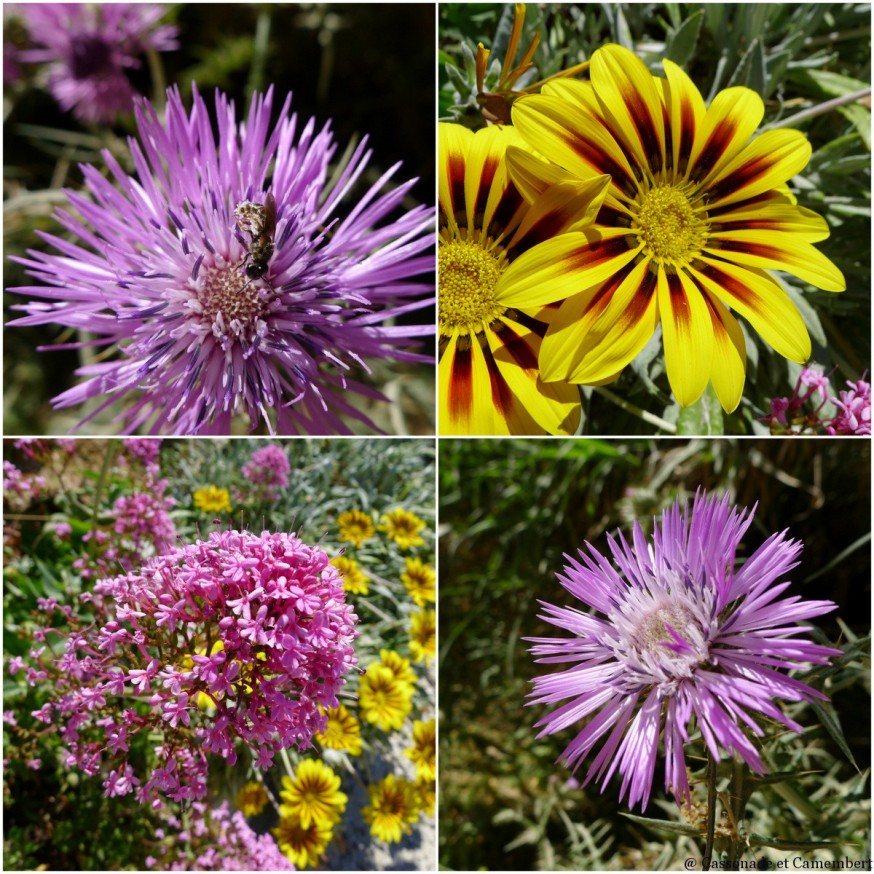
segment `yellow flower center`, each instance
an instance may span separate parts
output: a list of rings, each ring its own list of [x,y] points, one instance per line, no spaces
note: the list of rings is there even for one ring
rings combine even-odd
[[[636,219],[637,231],[650,256],[658,261],[688,261],[694,258],[705,244],[707,237],[706,215],[701,208],[694,205],[683,191],[670,185],[662,185],[644,192],[639,199]]]
[[[453,240],[441,243],[438,256],[439,302],[441,333],[446,334],[457,333],[467,335],[477,333],[494,320],[502,315],[506,308],[497,301],[495,291],[502,269],[501,260],[481,245],[464,240]]]

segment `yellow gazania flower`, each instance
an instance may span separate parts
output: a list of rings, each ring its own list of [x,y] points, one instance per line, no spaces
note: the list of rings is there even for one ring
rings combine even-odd
[[[229,491],[224,488],[220,488],[214,485],[208,485],[197,489],[193,494],[193,502],[195,507],[200,510],[206,512],[229,512],[232,510]]]
[[[439,424],[440,434],[573,434],[580,420],[581,405],[578,389],[565,383],[542,381],[537,359],[550,316],[542,306],[529,306],[515,281],[517,257],[556,233],[584,228],[593,222],[604,194],[607,178],[550,186],[545,182],[538,196],[524,199],[507,174],[506,155],[508,145],[525,146],[519,134],[511,127],[494,126],[474,132],[458,124],[438,124],[438,179],[440,226],[438,259],[439,331]]]
[[[436,787],[436,782],[434,779],[428,780],[417,779],[415,785],[419,805],[423,813],[427,815],[433,814],[435,801]]]
[[[424,607],[426,602],[436,602],[436,574],[434,569],[424,563],[421,559],[414,557],[408,557],[405,561],[405,571],[401,575],[401,580],[410,596],[417,606]]]
[[[362,751],[362,745],[359,721],[348,711],[344,705],[340,704],[337,708],[326,708],[327,723],[323,732],[317,734],[316,738],[323,747],[345,751],[354,756],[360,755]]]
[[[287,812],[285,808],[281,807],[279,825],[272,830],[280,850],[298,869],[318,867],[322,855],[331,839],[333,832],[332,825],[313,821],[307,827],[303,826],[298,816]]]
[[[745,341],[731,309],[741,316],[780,354],[796,362],[806,362],[811,350],[809,335],[797,308],[768,270],[786,271],[819,288],[837,292],[846,288],[843,274],[811,244],[827,238],[829,227],[819,215],[799,206],[785,183],[808,163],[812,149],[802,132],[776,128],[751,139],[765,113],[762,99],[750,89],[735,86],[718,93],[708,109],[694,84],[678,65],[664,59],[665,79],[654,77],[631,51],[613,44],[598,49],[591,58],[591,82],[558,81],[545,85],[541,94],[519,99],[511,111],[517,131],[552,164],[545,164],[524,150],[512,150],[508,159],[515,184],[538,191],[543,178],[589,179],[610,173],[611,182],[597,221],[591,229],[555,237],[519,259],[506,291],[526,307],[563,301],[541,346],[540,365],[544,379],[596,384],[616,376],[641,351],[661,322],[667,374],[675,398],[684,407],[697,401],[710,380],[725,411],[732,412],[741,400],[745,375]]]
[[[286,775],[282,777],[283,788],[279,796],[287,813],[299,817],[301,826],[306,829],[313,821],[323,825],[331,825],[338,820],[345,808],[348,799],[346,795],[340,791],[340,777],[328,766],[319,760],[305,759],[297,765],[293,779]]]
[[[411,615],[410,638],[410,650],[416,662],[429,661],[434,657],[436,650],[436,614],[434,610],[425,610]]]
[[[436,780],[436,722],[434,718],[424,722],[417,720],[413,722],[413,747],[406,750],[405,755],[412,760],[416,767],[417,780],[432,781]]]
[[[339,536],[341,540],[353,543],[356,547],[360,547],[365,541],[373,537],[375,533],[371,517],[362,511],[358,510],[351,510],[341,514],[337,520],[340,531]]]
[[[354,594],[367,595],[369,591],[369,578],[361,569],[357,562],[353,559],[340,555],[331,560],[331,564],[334,565],[343,577],[343,589],[350,594]]]
[[[380,663],[373,663],[366,670],[359,683],[359,709],[362,716],[368,723],[376,724],[383,732],[400,729],[412,708],[413,687],[397,678],[391,669]]]
[[[412,687],[416,685],[416,676],[415,671],[411,668],[410,661],[402,656],[397,651],[382,649],[380,652],[380,664],[388,668],[399,681]]]
[[[421,810],[414,784],[407,780],[391,774],[378,783],[369,787],[370,805],[362,808],[362,816],[370,825],[371,834],[379,840],[389,843],[400,841],[403,834],[411,832],[411,823],[416,821]]]
[[[254,781],[250,781],[245,784],[237,793],[235,801],[237,808],[247,817],[256,816],[262,811],[268,802],[268,796],[266,790],[262,784]]]
[[[395,542],[403,549],[408,549],[423,545],[425,540],[417,533],[425,527],[425,522],[414,513],[398,507],[385,514],[379,527],[381,531],[386,532],[389,538]]]

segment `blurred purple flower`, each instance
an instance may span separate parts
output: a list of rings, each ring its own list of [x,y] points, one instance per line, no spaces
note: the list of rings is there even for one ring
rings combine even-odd
[[[49,90],[64,111],[70,111],[82,122],[111,122],[117,114],[131,112],[136,94],[124,70],[141,67],[138,55],[148,51],[169,51],[177,48],[177,27],[170,25],[157,26],[165,11],[165,6],[152,4],[108,3],[80,4],[76,3],[22,4],[14,5],[13,13],[24,18],[31,42],[42,47],[18,52],[17,61],[28,63],[49,63],[47,73]]]
[[[262,423],[271,433],[351,433],[342,415],[375,426],[348,402],[346,390],[381,400],[382,394],[348,376],[354,367],[368,368],[365,359],[390,358],[404,362],[431,362],[433,356],[414,353],[407,347],[434,331],[433,325],[393,325],[394,318],[431,305],[433,286],[413,279],[433,269],[433,207],[414,207],[393,220],[415,180],[388,187],[400,164],[391,167],[342,213],[340,205],[364,172],[370,157],[365,138],[333,179],[327,171],[337,148],[328,124],[318,132],[312,119],[299,131],[287,97],[276,125],[271,124],[273,90],[254,96],[247,120],[238,124],[233,101],[216,92],[217,137],[205,103],[195,89],[191,114],[184,109],[178,89],[170,89],[164,123],[146,99],[135,102],[141,142],[129,141],[137,178],[128,175],[108,151],[103,154],[117,188],[95,166],[82,167],[91,198],[67,192],[81,219],[59,210],[57,219],[80,244],[51,234],[39,234],[59,253],[28,252],[30,258],[17,258],[42,284],[12,290],[41,299],[17,307],[29,313],[11,325],[61,324],[92,335],[71,345],[118,348],[117,357],[79,369],[89,379],[54,399],[56,407],[71,407],[105,395],[105,401],[80,424],[105,407],[116,404],[124,433],[225,434],[243,413],[253,429]],[[266,205],[271,194],[277,207],[274,243],[264,274],[252,277],[251,232],[242,233],[234,211],[243,202]],[[129,394],[136,400],[122,409],[118,401]]]
[[[544,737],[584,720],[585,724],[561,756],[574,771],[600,740],[607,739],[587,771],[586,782],[594,778],[604,787],[617,769],[623,778],[620,799],[628,792],[630,806],[646,807],[651,793],[659,737],[663,735],[666,758],[665,786],[679,802],[690,798],[684,751],[693,717],[711,755],[718,761],[721,751],[740,756],[758,775],[766,771],[752,737],[765,734],[755,716],[763,716],[799,733],[803,728],[776,707],[775,699],[794,701],[826,698],[823,694],[786,674],[788,670],[823,664],[841,651],[808,642],[801,622],[831,611],[837,606],[829,601],[803,601],[797,596],[777,600],[791,583],[775,582],[797,564],[802,545],[780,533],[772,535],[745,563],[735,569],[736,551],[755,511],[733,509],[728,500],[699,491],[690,510],[678,501],[664,512],[649,544],[636,520],[630,546],[622,534],[608,540],[613,563],[587,543],[580,562],[566,555],[569,563],[558,579],[571,594],[605,618],[573,608],[555,607],[542,601],[545,621],[575,634],[574,638],[531,638],[539,663],[574,663],[568,670],[535,678],[532,704],[552,704],[571,699],[538,722]]]

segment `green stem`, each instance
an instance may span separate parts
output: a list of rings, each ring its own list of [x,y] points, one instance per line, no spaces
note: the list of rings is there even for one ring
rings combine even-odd
[[[711,865],[715,834],[716,802],[717,795],[716,788],[716,762],[710,750],[708,750],[706,782],[707,780],[707,811],[705,851],[702,861],[702,871],[708,871]]]
[[[868,87],[847,95],[843,95],[808,108],[785,119],[776,121],[765,126],[764,129],[775,129],[795,126],[812,118],[829,112],[841,106],[856,102],[871,94],[871,88]]]
[[[612,402],[627,412],[671,434],[676,434],[676,426],[657,416],[625,400],[602,386],[595,386],[592,390]]]

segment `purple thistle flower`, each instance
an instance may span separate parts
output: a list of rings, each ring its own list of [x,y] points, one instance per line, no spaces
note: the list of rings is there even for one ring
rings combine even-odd
[[[664,735],[666,789],[679,801],[690,798],[684,751],[693,718],[711,755],[718,761],[722,752],[738,756],[759,775],[767,770],[750,736],[764,736],[756,716],[767,717],[799,733],[803,729],[776,706],[775,699],[798,701],[826,698],[822,693],[787,675],[787,670],[825,664],[841,651],[808,642],[801,622],[834,610],[832,601],[802,601],[797,595],[777,600],[791,583],[777,581],[796,565],[803,544],[786,537],[786,531],[772,535],[742,566],[735,568],[736,551],[755,511],[732,509],[727,496],[720,499],[699,490],[690,509],[678,501],[662,514],[661,527],[656,522],[651,545],[635,520],[631,545],[620,532],[617,540],[607,536],[613,563],[589,544],[578,561],[566,555],[569,563],[557,578],[572,595],[605,617],[544,603],[544,621],[575,634],[574,638],[531,638],[540,663],[574,663],[568,670],[535,678],[532,703],[554,704],[570,699],[539,722],[542,737],[587,720],[561,756],[574,771],[601,739],[605,742],[587,771],[586,783],[594,778],[603,788],[617,769],[623,778],[619,800],[628,792],[630,805],[645,808],[650,797],[659,738]]]
[[[81,219],[61,210],[56,218],[79,243],[50,234],[41,234],[59,253],[28,252],[30,258],[17,258],[42,284],[12,290],[40,299],[19,306],[28,313],[11,325],[57,324],[90,333],[92,339],[71,343],[119,350],[117,357],[79,369],[86,380],[53,400],[61,408],[106,398],[79,426],[105,407],[116,404],[123,433],[227,434],[235,418],[246,417],[253,429],[261,423],[272,433],[351,433],[344,417],[374,425],[348,401],[347,391],[384,400],[378,391],[351,378],[355,369],[369,370],[365,359],[391,358],[403,362],[430,362],[433,358],[408,350],[418,337],[433,335],[433,325],[392,325],[394,318],[427,307],[433,287],[413,278],[433,269],[433,208],[417,207],[392,220],[415,180],[388,189],[399,163],[383,174],[345,212],[341,207],[371,158],[364,139],[333,179],[328,172],[336,147],[328,124],[318,132],[312,119],[300,130],[286,97],[276,125],[271,124],[273,90],[254,96],[247,120],[238,123],[233,102],[216,92],[217,136],[205,103],[195,89],[191,113],[185,111],[178,90],[170,89],[164,123],[147,100],[138,99],[135,112],[141,142],[129,141],[137,178],[129,176],[109,152],[103,152],[115,186],[95,166],[82,167],[90,197],[67,192]],[[272,243],[253,258],[262,225]],[[275,203],[275,228],[267,209]]]
[[[47,77],[49,90],[64,111],[71,111],[78,120],[85,122],[111,122],[118,114],[132,111],[135,92],[124,71],[142,66],[137,56],[149,50],[160,52],[177,49],[177,27],[170,25],[157,26],[165,11],[163,5],[122,3],[82,4],[75,3],[15,4],[14,11],[24,19],[32,42],[41,47],[18,52],[17,61],[29,63],[48,63]]]

